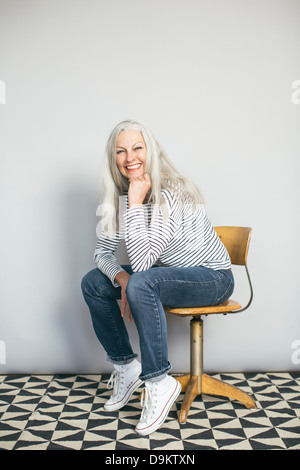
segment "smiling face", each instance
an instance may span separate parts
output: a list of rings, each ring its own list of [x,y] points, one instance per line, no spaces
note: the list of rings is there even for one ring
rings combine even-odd
[[[118,168],[122,175],[128,178],[141,176],[145,173],[145,169],[147,149],[141,132],[137,130],[131,129],[133,130],[123,131],[119,133],[116,144],[116,163]]]

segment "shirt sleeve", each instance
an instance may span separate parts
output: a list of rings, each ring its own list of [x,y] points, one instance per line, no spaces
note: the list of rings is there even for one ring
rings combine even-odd
[[[148,226],[143,207],[137,207],[126,210],[124,214],[125,243],[133,272],[144,271],[150,268],[159,258],[172,239],[182,220],[182,211],[173,194],[166,190],[162,193],[164,197],[164,206],[167,216],[165,216],[163,210],[159,208],[153,221]]]
[[[111,238],[106,235],[102,232],[99,237],[94,253],[94,260],[98,269],[110,279],[114,287],[119,287],[119,285],[114,279],[118,272],[125,271],[118,262],[114,254],[121,240],[120,233],[117,233]]]

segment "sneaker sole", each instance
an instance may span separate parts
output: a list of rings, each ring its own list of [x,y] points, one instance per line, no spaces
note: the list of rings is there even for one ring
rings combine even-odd
[[[153,423],[148,426],[144,428],[137,428],[136,426],[136,431],[139,435],[144,436],[148,435],[152,433],[158,429],[163,423],[167,417],[171,407],[178,397],[181,392],[181,384],[177,381],[176,380],[177,383],[173,393],[169,399],[167,403],[163,409],[160,415]]]
[[[138,379],[127,392],[123,398],[117,402],[115,403],[109,404],[105,403],[103,408],[107,411],[115,411],[120,409],[127,404],[130,399],[132,395],[143,383],[144,382],[139,379]]]

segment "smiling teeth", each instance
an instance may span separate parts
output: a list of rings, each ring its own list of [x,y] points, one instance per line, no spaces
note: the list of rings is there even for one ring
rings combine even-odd
[[[128,166],[125,168],[129,169],[133,169],[138,168],[142,165],[141,164],[137,164],[132,166]]]

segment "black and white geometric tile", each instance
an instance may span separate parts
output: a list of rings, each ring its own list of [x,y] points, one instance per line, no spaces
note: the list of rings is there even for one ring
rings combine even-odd
[[[141,410],[138,390],[132,397],[130,401],[123,409],[113,412],[104,411],[103,405],[111,393],[106,387],[109,375],[10,375],[0,376],[0,450],[9,450],[171,450],[176,451],[195,450],[300,450],[300,373],[230,373],[213,376],[238,387],[252,395],[256,401],[257,409],[247,409],[239,402],[226,398],[203,395],[196,398],[191,407],[187,424],[178,423],[178,415],[183,395],[176,401],[162,427],[148,437],[139,437],[135,431],[135,426],[139,418]]]

